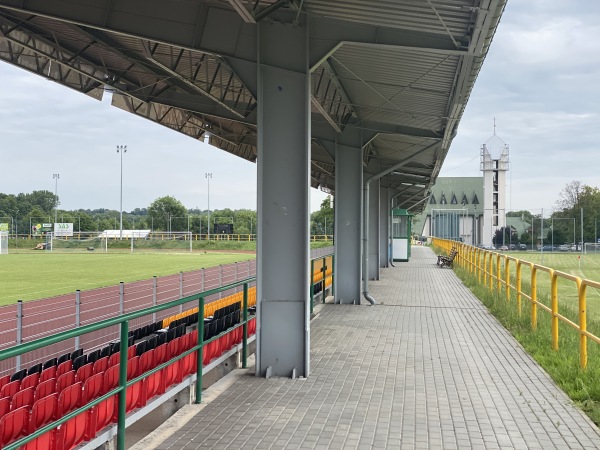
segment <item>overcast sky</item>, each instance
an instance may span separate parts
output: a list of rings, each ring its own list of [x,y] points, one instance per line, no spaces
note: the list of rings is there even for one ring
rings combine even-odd
[[[452,147],[442,169],[441,176],[479,176],[479,153],[481,145],[492,136],[494,116],[497,124],[496,132],[510,147],[511,169],[508,176],[509,209],[550,209],[558,198],[560,190],[571,180],[579,180],[592,186],[600,186],[599,126],[600,88],[600,4],[587,0],[510,0],[471,96]],[[123,207],[125,211],[146,207],[159,196],[173,195],[187,207],[207,209],[207,182],[204,172],[213,172],[210,188],[210,209],[256,208],[256,165],[111,106],[109,94],[100,102],[0,61],[0,193],[15,193],[46,189],[55,192],[53,173],[59,173],[58,190],[62,208],[119,208],[120,160],[116,145],[128,145],[128,150],[123,159]],[[323,194],[313,190],[312,210],[318,209]]]

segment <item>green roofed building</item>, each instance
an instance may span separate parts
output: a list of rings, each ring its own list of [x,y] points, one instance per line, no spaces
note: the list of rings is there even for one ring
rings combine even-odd
[[[425,236],[434,236],[458,240],[468,243],[475,244],[482,240],[477,236],[481,234],[481,220],[484,210],[483,204],[484,194],[482,177],[439,177],[432,188],[428,203],[422,214],[415,216],[413,229],[415,233]]]

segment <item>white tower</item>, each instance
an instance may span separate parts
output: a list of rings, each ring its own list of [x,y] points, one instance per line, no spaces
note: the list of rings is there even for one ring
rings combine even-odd
[[[496,231],[501,228],[506,226],[506,173],[509,169],[509,146],[502,141],[495,133],[495,119],[494,121],[494,134],[486,143],[482,145],[480,155],[480,170],[483,171],[484,189],[484,193],[483,208],[484,206],[481,240],[482,245],[492,245],[492,239]]]

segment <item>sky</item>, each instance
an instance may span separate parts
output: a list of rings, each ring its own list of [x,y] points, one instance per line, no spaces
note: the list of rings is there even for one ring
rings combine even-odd
[[[479,149],[493,134],[494,117],[496,121],[496,134],[510,146],[510,168],[507,178],[507,209],[549,210],[554,207],[561,191],[569,181],[578,180],[590,186],[600,187],[600,126],[600,3],[583,0],[509,0],[492,45],[471,95],[454,141],[439,176],[479,176]]]
[[[600,4],[586,0],[509,0],[491,47],[474,88],[440,176],[479,176],[479,154],[481,145],[492,136],[495,117],[497,135],[510,146],[511,168],[507,177],[508,210],[553,208],[563,187],[573,179],[600,188],[599,117],[600,95]],[[208,182],[204,174],[210,171],[210,209],[256,209],[256,165],[151,122],[110,106],[110,93],[101,102],[0,61],[0,192],[14,194],[36,190],[58,191],[61,209],[119,209],[120,181],[120,155],[116,151],[116,145],[127,145],[128,152],[123,155],[123,211],[146,207],[156,198],[166,195],[174,196],[188,208],[208,209]],[[317,210],[325,194],[312,189],[311,211]],[[53,173],[61,175],[56,186]]]

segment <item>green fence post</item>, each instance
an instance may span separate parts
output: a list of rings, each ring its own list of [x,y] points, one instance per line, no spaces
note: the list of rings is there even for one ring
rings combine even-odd
[[[321,290],[322,303],[325,303],[325,298],[326,282],[326,278],[327,260],[326,262],[327,257],[323,257],[322,270],[322,292]]]
[[[242,369],[247,367],[247,330],[248,296],[248,283],[244,283],[243,288],[243,341],[242,364]]]
[[[314,260],[311,260],[310,277],[310,312],[312,315],[313,311],[313,306],[314,286]]]
[[[125,431],[126,409],[126,393],[128,353],[128,343],[129,339],[128,326],[128,321],[121,322],[120,333],[120,349],[119,386],[121,390],[119,393],[118,404],[118,415],[117,438],[117,450],[125,450]]]
[[[202,383],[203,361],[204,332],[204,297],[200,297],[199,299],[197,328],[198,330],[197,344],[199,347],[197,351],[197,361],[196,374],[197,376],[195,386],[195,403],[200,405],[202,397]]]

